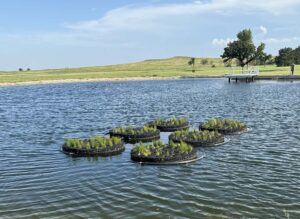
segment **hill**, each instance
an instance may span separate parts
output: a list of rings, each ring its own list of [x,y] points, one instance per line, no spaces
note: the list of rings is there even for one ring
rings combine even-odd
[[[27,82],[37,82],[50,81],[78,80],[114,79],[147,78],[189,77],[206,76],[221,76],[229,72],[228,68],[225,68],[221,58],[196,58],[196,72],[192,72],[192,68],[187,64],[190,58],[183,56],[171,57],[173,58],[147,60],[139,62],[126,64],[122,64],[102,66],[75,68],[52,69],[42,70],[37,70],[18,72],[19,71],[11,72],[0,72],[0,84]],[[270,75],[271,74],[288,74],[289,71],[288,67],[284,67],[278,68],[274,66],[269,66],[263,67],[262,65],[261,70],[262,74]]]

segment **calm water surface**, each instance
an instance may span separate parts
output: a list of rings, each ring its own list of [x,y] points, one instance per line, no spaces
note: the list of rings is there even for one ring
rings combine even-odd
[[[259,82],[248,84],[228,84],[225,79],[209,80],[141,81],[22,86],[14,87],[0,87],[0,218],[234,218],[300,218],[300,116],[300,83],[280,82]],[[205,158],[189,165],[173,166],[143,166],[130,162],[131,145],[127,145],[126,151],[120,156],[103,159],[71,158],[59,151],[65,137],[86,137],[97,134],[105,134],[111,127],[129,125],[140,125],[154,118],[173,116],[187,116],[195,127],[199,122],[212,117],[230,117],[245,121],[253,130],[245,134],[231,137],[230,142],[222,146],[200,149],[198,154],[205,154]]]

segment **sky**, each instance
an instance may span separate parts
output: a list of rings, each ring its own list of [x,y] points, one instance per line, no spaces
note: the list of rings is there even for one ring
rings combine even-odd
[[[300,30],[299,26],[300,14],[300,0],[176,0],[49,0],[0,0],[0,70],[16,70],[20,68],[42,69],[79,67],[84,66],[95,66],[139,61],[147,59],[165,58],[176,56],[220,57],[226,44],[236,38],[236,34],[243,29],[251,28],[256,46],[261,42],[266,43],[266,52],[276,55],[280,48],[288,47],[297,48],[300,44]]]

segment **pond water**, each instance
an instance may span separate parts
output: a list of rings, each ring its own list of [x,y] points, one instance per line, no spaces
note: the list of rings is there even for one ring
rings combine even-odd
[[[6,87],[0,87],[0,218],[233,218],[300,218],[300,128],[300,83],[278,82],[233,83],[229,84],[223,79],[195,79],[189,80],[142,81],[84,83]],[[126,146],[126,150],[122,155],[110,158],[89,159],[85,158],[73,158],[59,152],[64,138],[73,137],[85,138],[97,134],[105,134],[111,127],[130,125],[141,125],[157,117],[169,117],[171,116],[187,116],[194,127],[202,121],[212,117],[228,117],[245,121],[252,130],[239,136],[232,136],[227,144],[221,146],[199,149],[199,153],[206,157],[192,164],[175,166],[142,166],[130,161],[131,144]]]

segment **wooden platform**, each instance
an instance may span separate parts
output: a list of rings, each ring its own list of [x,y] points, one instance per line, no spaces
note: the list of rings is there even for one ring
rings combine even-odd
[[[228,78],[228,81],[230,84],[231,80],[240,81],[252,82],[254,81],[257,76],[258,78],[258,73],[251,73],[247,74],[227,74],[223,77]]]

